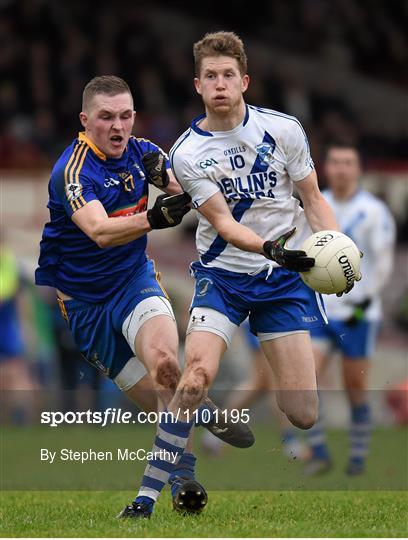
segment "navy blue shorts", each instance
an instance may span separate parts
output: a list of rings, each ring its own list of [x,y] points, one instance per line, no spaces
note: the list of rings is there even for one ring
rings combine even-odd
[[[327,342],[332,346],[337,349],[345,356],[349,358],[370,358],[373,354],[380,325],[378,321],[367,321],[363,320],[352,326],[347,325],[344,321],[330,319],[328,324],[325,327],[313,329],[311,333],[312,340]]]
[[[280,267],[274,268],[270,276],[266,270],[254,276],[247,274],[231,272],[223,269],[204,267],[200,262],[196,262],[191,265],[191,270],[196,282],[195,292],[192,303],[191,308],[200,307],[211,308],[227,316],[232,323],[239,326],[249,315],[250,331],[255,334],[308,330],[323,325],[326,321],[324,307],[321,295],[315,292],[303,283],[298,273],[289,271]]]
[[[147,262],[134,273],[126,284],[107,302],[98,304],[93,304],[76,300],[68,300],[63,302],[69,326],[76,344],[85,359],[112,379],[116,377],[128,361],[134,354],[122,332],[122,325],[129,313],[142,301],[152,296],[167,297],[158,280],[152,260]]]

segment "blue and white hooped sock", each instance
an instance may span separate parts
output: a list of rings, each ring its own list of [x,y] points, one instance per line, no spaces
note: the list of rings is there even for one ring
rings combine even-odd
[[[318,411],[318,417],[316,422],[311,428],[306,431],[307,440],[311,450],[312,450],[312,459],[328,461],[330,460],[330,455],[329,450],[327,445],[326,434],[326,428],[324,420],[324,415],[322,411],[322,400],[321,393],[318,389],[319,400]]]
[[[363,463],[365,460],[369,451],[369,447],[371,438],[371,413],[368,403],[364,403],[358,406],[352,406],[351,413],[350,443],[349,456],[350,462],[357,463]]]
[[[330,455],[329,450],[327,444],[326,435],[326,431],[323,414],[322,413],[321,398],[319,392],[319,403],[318,418],[316,422],[306,433],[308,443],[312,451],[312,459],[323,460],[327,461],[330,459]]]
[[[148,462],[142,479],[142,483],[135,501],[137,503],[143,502],[153,509],[153,505],[163,488],[167,483],[172,472],[182,456],[187,443],[190,431],[192,427],[192,422],[184,422],[176,421],[175,416],[166,411],[167,415],[162,415],[162,419],[159,424],[154,446],[152,450],[154,457]]]

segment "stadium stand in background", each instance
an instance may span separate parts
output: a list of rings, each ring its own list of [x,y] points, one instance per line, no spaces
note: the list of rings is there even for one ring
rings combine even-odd
[[[295,0],[291,2],[257,2],[258,21],[249,25],[242,14],[248,6],[241,0],[216,6],[217,24],[212,23],[212,2],[207,2],[200,17],[194,17],[192,5],[175,2],[170,9],[165,2],[135,2],[120,0],[114,3],[100,2],[97,10],[92,2],[56,2],[49,0],[11,0],[0,3],[0,75],[2,83],[0,90],[0,168],[22,168],[41,167],[51,162],[79,128],[72,111],[77,110],[84,84],[93,75],[114,73],[129,81],[135,98],[135,107],[139,114],[136,129],[168,150],[193,114],[200,110],[199,100],[192,98],[192,65],[191,42],[207,30],[234,29],[248,42],[250,64],[256,76],[247,96],[248,103],[255,102],[299,117],[309,133],[313,154],[318,161],[324,141],[329,138],[347,135],[360,143],[365,158],[370,161],[388,160],[395,167],[407,148],[406,111],[405,94],[408,84],[407,3],[392,1],[378,3],[373,0]]]

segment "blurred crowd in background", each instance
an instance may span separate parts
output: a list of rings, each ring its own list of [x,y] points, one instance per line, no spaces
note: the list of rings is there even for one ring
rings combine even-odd
[[[374,176],[387,173],[406,174],[408,138],[406,100],[408,85],[408,3],[395,0],[324,0],[260,1],[252,5],[244,1],[198,3],[117,0],[113,2],[38,0],[0,0],[0,176],[8,179],[5,186],[19,181],[20,173],[26,181],[40,171],[47,177],[52,164],[81,128],[78,118],[84,85],[95,75],[115,74],[124,78],[131,87],[137,113],[135,133],[153,141],[167,151],[203,107],[193,88],[192,44],[208,31],[233,30],[244,39],[247,49],[251,81],[246,101],[297,116],[307,131],[318,172],[326,141],[333,139],[345,139],[359,144],[366,170]],[[21,324],[24,343],[9,357],[16,359],[6,369],[8,387],[30,390],[55,387],[69,390],[62,408],[72,410],[75,393],[81,386],[114,391],[113,383],[103,380],[82,361],[72,342],[67,328],[58,311],[52,291],[38,291],[32,283],[32,273],[13,257],[13,241],[4,250],[1,259],[2,287],[0,304],[13,302],[22,315]],[[195,257],[192,236],[195,222],[186,220],[187,226],[177,231],[177,245],[169,242],[167,250],[155,251],[157,237],[150,235],[149,246],[164,271],[174,263],[187,274],[187,263]],[[408,328],[408,295],[401,287],[392,297],[399,299],[391,309],[391,321],[400,337]],[[178,295],[177,288],[169,291],[174,300],[182,338],[188,309],[184,294]],[[44,223],[25,221],[17,217],[7,223],[10,230],[18,221],[23,226],[21,238],[38,227],[38,235]],[[408,239],[408,219],[401,212],[397,219],[399,246]],[[400,190],[401,179],[395,181],[395,196],[391,197],[398,208],[408,202],[407,190]],[[12,415],[16,422],[24,419],[19,410],[30,408],[18,402]],[[393,195],[381,179],[376,185],[378,195]],[[395,267],[402,273],[407,253],[403,251]],[[12,280],[8,291],[4,285],[13,273],[21,278]],[[319,174],[320,182],[324,187],[324,176]],[[45,211],[46,199],[39,202]],[[5,216],[5,206],[2,199],[1,210]],[[25,216],[22,208],[16,216]]]
[[[397,110],[392,109],[393,96],[401,99],[408,86],[407,64],[408,58],[408,8],[406,2],[365,0],[305,0],[257,2],[250,13],[248,3],[238,0],[232,4],[208,1],[202,4],[199,17],[192,15],[198,7],[188,2],[133,1],[99,2],[39,0],[3,0],[0,4],[0,167],[38,168],[50,163],[79,130],[78,115],[83,87],[92,76],[112,73],[123,77],[131,86],[138,114],[136,131],[158,143],[167,151],[201,108],[193,88],[192,44],[207,31],[234,29],[246,42],[249,60],[249,74],[253,76],[246,101],[295,115],[302,121],[309,136],[314,157],[318,161],[325,141],[329,138],[346,136],[358,142],[367,160],[386,159],[396,161],[404,158],[408,142],[408,133]],[[387,110],[387,120],[395,116],[395,122],[387,127],[379,122],[370,122],[370,117],[382,115]],[[382,100],[374,97],[375,92],[382,93]],[[348,92],[356,93],[355,104]],[[360,88],[361,77],[366,84]]]

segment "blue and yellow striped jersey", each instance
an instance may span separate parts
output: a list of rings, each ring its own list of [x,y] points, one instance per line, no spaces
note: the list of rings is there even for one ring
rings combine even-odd
[[[97,303],[105,301],[127,281],[134,270],[146,261],[146,247],[147,239],[145,235],[125,245],[102,249],[70,220],[73,213],[91,201],[96,199],[100,201],[110,217],[124,216],[142,212],[147,209],[148,186],[141,158],[147,151],[162,151],[159,147],[147,140],[131,137],[126,150],[120,159],[107,158],[82,132],[78,137],[63,153],[54,166],[49,184],[49,201],[50,221],[45,225],[40,246],[39,264],[35,276],[37,285],[45,285],[57,288],[66,294],[82,301]]]

